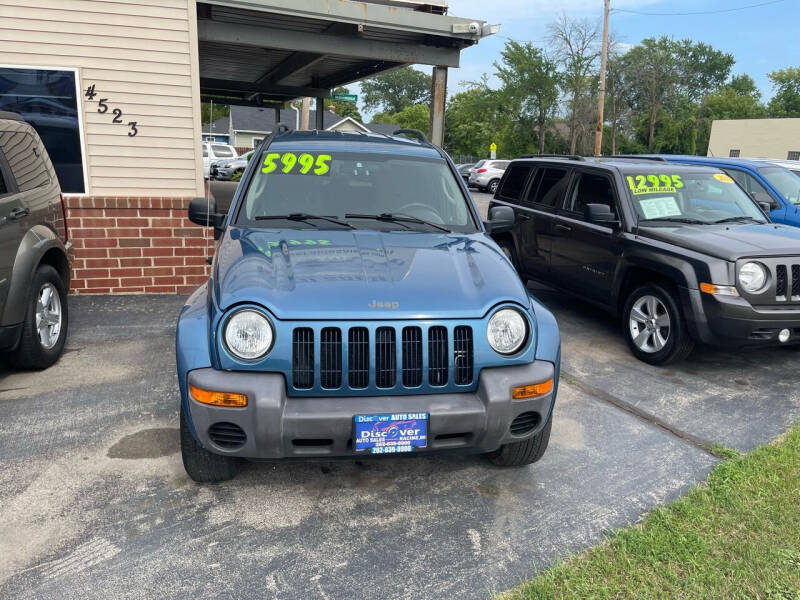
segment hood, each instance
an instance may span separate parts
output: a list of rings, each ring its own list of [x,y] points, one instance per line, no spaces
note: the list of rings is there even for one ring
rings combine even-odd
[[[673,227],[650,227],[640,226],[639,231],[640,236],[659,240],[722,259],[732,261],[745,257],[760,257],[796,255],[800,254],[800,228],[768,223],[762,224],[684,225]]]
[[[509,262],[485,234],[475,234],[361,231],[245,229],[232,227],[226,233],[219,248],[212,283],[217,304],[223,310],[239,302],[253,302],[266,306],[278,319],[343,319],[481,318],[493,305],[503,301],[513,301],[529,306],[527,293]]]

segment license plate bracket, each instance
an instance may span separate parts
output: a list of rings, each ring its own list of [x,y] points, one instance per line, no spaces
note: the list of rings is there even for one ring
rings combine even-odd
[[[391,413],[354,415],[354,447],[356,452],[368,452],[372,454],[388,454],[412,452],[418,448],[425,448],[427,444],[429,413],[425,412],[412,412],[408,413]]]

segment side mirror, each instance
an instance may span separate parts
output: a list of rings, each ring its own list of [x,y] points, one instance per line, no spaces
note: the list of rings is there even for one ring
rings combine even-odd
[[[190,202],[188,209],[188,217],[190,221],[196,224],[207,227],[214,227],[215,231],[222,231],[226,215],[216,211],[216,203],[214,199],[201,198],[193,198]]]
[[[611,210],[609,206],[605,204],[589,203],[585,205],[584,212],[584,219],[588,222],[595,223],[614,224],[619,222],[617,218]]]
[[[489,219],[484,223],[489,233],[498,233],[510,231],[514,228],[516,221],[514,211],[510,206],[496,206],[489,209]]]
[[[759,205],[762,210],[765,213],[768,217],[773,207],[772,206],[769,202],[758,202]]]
[[[765,211],[768,213],[773,209],[780,208],[779,203],[772,198],[769,194],[762,192],[751,192],[751,197],[760,205],[766,204],[770,207]]]

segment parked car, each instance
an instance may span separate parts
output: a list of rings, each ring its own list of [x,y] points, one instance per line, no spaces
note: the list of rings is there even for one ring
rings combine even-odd
[[[756,162],[760,162],[769,164],[781,167],[787,169],[791,171],[796,175],[800,176],[800,160],[786,160],[776,159],[756,158],[754,159],[750,159]]]
[[[800,229],[770,223],[758,204],[721,169],[648,160],[601,160],[527,159],[513,161],[489,208],[509,207],[515,211],[517,225],[512,231],[495,234],[495,239],[525,280],[535,279],[592,302],[621,318],[622,332],[633,354],[644,362],[664,365],[687,357],[696,341],[731,348],[754,345],[783,345],[800,343]]]
[[[255,151],[250,151],[233,160],[229,159],[221,160],[217,161],[211,165],[210,178],[216,180],[229,181],[233,179],[239,179],[243,173],[250,159],[253,155]]]
[[[238,158],[235,148],[231,145],[218,143],[203,143],[203,160],[204,178],[210,179],[210,170],[211,164],[219,160],[233,160]]]
[[[508,206],[495,209],[484,226],[469,194],[442,150],[420,139],[317,131],[281,133],[264,141],[246,170],[228,215],[208,211],[206,198],[191,202],[188,217],[195,223],[214,227],[222,239],[213,260],[211,280],[191,295],[178,320],[176,339],[178,376],[181,394],[181,448],[186,471],[195,481],[217,481],[234,476],[238,459],[325,458],[452,450],[486,453],[496,465],[522,465],[538,461],[547,447],[559,373],[559,332],[552,314],[528,294],[513,268],[486,231],[511,228],[514,213]]]
[[[655,156],[668,162],[710,166],[723,170],[732,177],[758,202],[764,202],[770,205],[770,219],[775,222],[800,227],[800,176],[783,167],[760,160],[669,155],[657,155]]]
[[[467,183],[469,183],[469,179],[476,169],[480,168],[486,163],[488,159],[482,159],[467,169],[466,174],[467,172]]]
[[[476,188],[480,191],[486,192],[494,194],[501,178],[510,161],[506,160],[487,160],[484,164],[474,169],[471,173],[468,181],[470,186]]]
[[[38,369],[45,368],[56,362],[63,352],[68,326],[67,294],[70,277],[68,254],[71,244],[67,238],[65,210],[57,177],[47,152],[36,131],[17,114],[0,111],[0,357],[16,367]]]
[[[464,180],[468,183],[470,173],[476,163],[466,163],[464,164],[457,164],[456,169]]]

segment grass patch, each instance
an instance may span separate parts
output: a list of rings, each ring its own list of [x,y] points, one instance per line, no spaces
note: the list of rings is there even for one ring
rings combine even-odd
[[[559,563],[530,582],[502,595],[502,600],[519,600],[560,598],[625,599],[666,598],[673,599],[733,599],[800,600],[800,427],[795,427],[777,443],[759,448],[744,456],[733,451],[721,452],[730,458],[714,468],[705,484],[695,487],[685,496],[649,514],[642,523],[617,532],[608,541],[566,561]]]

